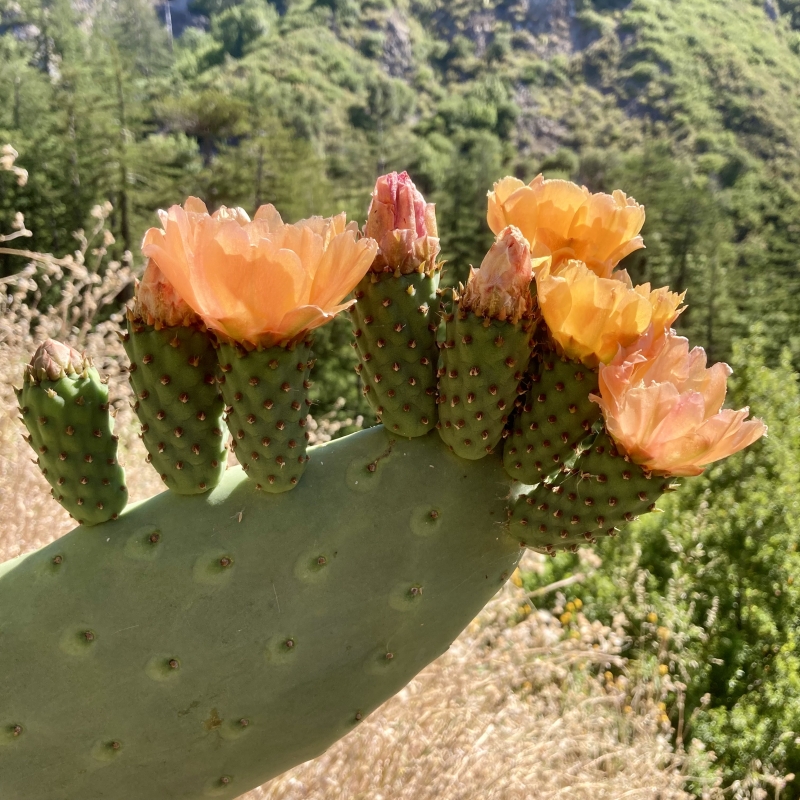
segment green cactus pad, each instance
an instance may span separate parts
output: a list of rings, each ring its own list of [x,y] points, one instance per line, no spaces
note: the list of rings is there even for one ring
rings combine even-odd
[[[504,446],[504,465],[508,474],[526,484],[535,484],[562,467],[574,455],[575,449],[591,430],[592,426],[600,417],[600,407],[589,399],[589,394],[598,391],[597,374],[579,363],[561,359],[549,352],[531,373],[532,384],[525,397],[524,404],[514,416],[512,431]]]
[[[142,438],[149,455],[148,459],[161,476],[168,488],[180,494],[203,493],[218,484],[226,467],[227,455],[224,439],[223,402],[216,382],[217,358],[209,335],[193,326],[165,327],[157,329],[140,321],[128,319],[128,332],[123,341],[130,361],[130,380],[136,396],[134,408],[142,425]]]
[[[619,529],[642,514],[656,509],[655,504],[661,495],[676,488],[673,479],[651,475],[622,455],[608,435],[603,432],[581,458],[576,469],[556,486],[538,484],[529,494],[518,498],[510,515],[510,533],[521,545],[553,554],[559,549],[575,551],[580,544],[595,543],[598,535],[615,536]]]
[[[306,468],[308,434],[305,429],[310,402],[307,398],[310,351],[310,342],[302,342],[287,348],[277,346],[260,350],[247,350],[236,344],[220,343],[217,356],[222,374],[219,379],[226,408],[226,421],[232,436],[231,447],[247,475],[254,480],[259,488],[271,493],[285,492],[295,487]]]
[[[274,496],[259,492],[238,468],[230,469],[213,492],[189,497],[167,492],[129,509],[112,528],[79,529],[39,551],[0,568],[0,797],[39,800],[198,800],[207,797],[234,799],[295,764],[317,756],[350,730],[444,651],[513,572],[521,550],[501,529],[510,484],[498,456],[470,464],[450,454],[435,434],[410,440],[390,436],[381,426],[315,448],[303,482],[290,495]]]
[[[462,316],[458,310],[447,322],[446,340],[442,344],[439,371],[439,432],[443,440],[460,458],[479,459],[492,452],[503,437],[505,426],[514,407],[531,354],[531,322],[524,319],[517,323],[495,320],[488,321],[471,313]]]
[[[83,373],[63,376],[57,380],[34,381],[28,373],[18,394],[22,416],[29,433],[28,441],[36,452],[40,469],[52,487],[52,494],[69,513],[83,525],[95,525],[117,517],[127,505],[128,495],[124,472],[117,460],[117,437],[113,435],[113,423],[109,412],[108,391],[94,367],[88,367]]]
[[[439,271],[395,275],[391,273],[368,273],[360,283],[355,293],[357,301],[352,311],[356,347],[362,362],[355,368],[364,382],[364,393],[371,406],[388,430],[408,438],[424,435],[436,425],[436,366],[438,358],[436,343]]]

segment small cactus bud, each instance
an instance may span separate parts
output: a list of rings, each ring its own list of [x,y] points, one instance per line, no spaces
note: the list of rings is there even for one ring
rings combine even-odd
[[[141,281],[136,281],[135,296],[132,311],[134,318],[143,320],[149,324],[159,326],[186,326],[197,322],[199,318],[189,306],[179,295],[152,259],[148,263]]]
[[[83,374],[91,364],[88,358],[72,348],[49,338],[37,349],[30,363],[26,369],[26,375],[31,383],[36,384],[46,380],[51,381],[56,381],[65,376]]]
[[[532,302],[529,288],[533,274],[529,245],[517,228],[509,226],[500,233],[478,269],[471,269],[466,289],[460,303],[462,311],[472,310],[476,315],[502,320],[508,319],[514,323],[530,310]]]

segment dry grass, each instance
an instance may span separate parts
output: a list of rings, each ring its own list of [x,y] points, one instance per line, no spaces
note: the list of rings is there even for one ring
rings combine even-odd
[[[519,611],[525,594],[510,582],[445,654],[356,730],[315,761],[300,766],[246,796],[250,800],[343,800],[347,798],[441,800],[552,798],[662,798],[684,798],[686,757],[675,756],[670,744],[670,727],[661,709],[656,685],[633,684],[626,677],[626,662],[618,654],[624,635],[577,615],[565,628],[550,611]]]
[[[564,597],[551,593],[552,611],[532,609],[521,588],[510,582],[443,656],[421,673],[410,685],[320,758],[298,767],[245,796],[249,800],[405,800],[513,800],[525,798],[683,798],[696,756],[672,751],[673,735],[661,704],[671,688],[668,677],[629,677],[630,665],[619,655],[626,638],[622,622],[614,629],[590,622],[577,611],[569,620],[562,616]],[[132,279],[129,262],[108,263],[105,250],[110,243],[104,225],[109,209],[97,207],[93,231],[79,234],[77,252],[66,260],[27,253],[29,267],[19,276],[3,280],[0,301],[0,484],[0,562],[44,545],[72,528],[68,515],[53,501],[21,435],[11,383],[19,384],[23,365],[41,339],[54,335],[86,350],[109,379],[133,501],[162,490],[158,476],[145,464],[143,447],[136,436],[124,371],[125,358],[116,334],[121,320],[117,295]],[[315,435],[321,442],[335,434],[338,423],[332,417],[314,424]],[[44,302],[51,285],[64,284],[62,299],[51,306]],[[716,787],[706,787],[705,796],[717,796]],[[10,234],[0,246],[25,234]],[[536,569],[536,557],[529,556],[528,566]]]

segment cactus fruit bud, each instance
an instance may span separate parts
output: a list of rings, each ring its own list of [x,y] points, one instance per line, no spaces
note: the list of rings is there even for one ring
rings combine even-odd
[[[132,310],[133,316],[158,329],[162,327],[185,326],[200,323],[199,318],[178,293],[151,258],[147,264],[143,277],[136,284],[134,301]]]
[[[524,314],[531,312],[532,300],[529,288],[533,274],[530,249],[526,240],[517,228],[508,225],[497,237],[478,270],[471,268],[467,285],[460,302],[460,311],[471,311],[478,316],[510,321],[515,324]],[[537,262],[537,266],[547,260],[542,259]]]
[[[310,341],[299,342],[290,347],[274,347],[263,349],[250,349],[223,341],[217,350],[220,372],[219,381],[226,411],[226,422],[232,437],[231,448],[248,477],[264,492],[275,493],[289,491],[297,485],[308,463],[306,424],[310,402],[307,398],[308,377],[311,365]]]
[[[628,523],[640,515],[655,510],[656,500],[673,486],[671,479],[656,476],[633,463],[604,432],[594,440],[574,469],[555,485],[539,484],[528,494],[518,498],[510,513],[509,532],[522,546],[552,554],[559,550],[574,550],[581,545],[594,544],[599,537],[613,536]]]
[[[217,357],[210,335],[201,325],[158,326],[149,324],[130,313],[128,319],[128,334],[123,343],[131,363],[129,377],[136,399],[134,407],[142,427],[141,436],[148,453],[148,459],[170,490],[180,494],[197,494],[213,489],[219,482],[228,462],[222,424],[223,404],[216,381]],[[180,427],[184,434],[178,438],[173,432]]]
[[[24,421],[29,433],[28,442],[37,454],[37,463],[52,488],[52,494],[71,515],[84,525],[94,525],[117,517],[126,506],[128,495],[124,472],[117,460],[117,437],[113,435],[113,420],[109,410],[108,388],[88,359],[72,348],[49,339],[38,348],[26,370],[19,399]]]
[[[141,424],[141,437],[148,452],[147,458],[170,489],[180,494],[197,494],[213,489],[221,478],[228,462],[222,427],[223,403],[215,380],[216,360],[214,344],[201,319],[190,307],[163,273],[154,258],[149,258],[142,281],[137,283],[133,306],[128,313],[128,332],[122,341],[131,363],[130,382],[137,399],[134,407]],[[207,216],[204,204],[191,197],[183,211],[187,225],[184,232],[196,232],[198,221]],[[164,239],[163,233],[154,229],[145,236],[145,243]],[[161,213],[165,227],[170,227],[168,215]],[[186,435],[179,437],[173,434],[178,428]]]
[[[393,172],[378,178],[373,193],[364,234],[378,242],[379,249],[371,269],[376,272],[387,270],[408,274],[425,265],[430,271],[440,250],[434,204],[427,203],[406,172],[399,173]]]
[[[367,400],[388,431],[408,438],[424,435],[436,425],[436,365],[438,358],[436,343],[439,303],[437,295],[441,265],[435,261],[439,251],[434,206],[426,203],[405,172],[382,176],[377,180],[365,232],[381,244],[370,271],[356,288],[356,304],[352,309],[355,343],[361,362],[357,368],[364,381]]]
[[[447,320],[446,335],[439,368],[439,409],[441,438],[459,457],[475,460],[490,454],[508,432],[505,428],[514,410],[518,395],[524,391],[523,380],[532,354],[533,300],[529,288],[533,270],[527,242],[515,228],[509,227],[501,233],[478,271],[472,270],[468,284],[460,297],[455,293],[455,313]],[[537,267],[548,261],[547,257],[537,262]]]
[[[542,354],[541,360],[530,368],[531,385],[521,406],[513,417],[511,433],[505,442],[503,453],[505,467],[508,474],[526,484],[533,485],[564,469],[574,456],[577,446],[591,433],[593,425],[600,417],[600,410],[590,398],[591,393],[597,391],[597,373],[577,362],[558,358],[553,352]]]
[[[26,376],[31,383],[38,384],[47,381],[56,381],[66,376],[83,375],[91,365],[90,360],[73,348],[52,339],[48,339],[38,347],[26,369]]]

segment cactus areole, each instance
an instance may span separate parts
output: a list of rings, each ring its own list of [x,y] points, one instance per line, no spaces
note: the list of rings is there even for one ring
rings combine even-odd
[[[706,367],[705,354],[669,329],[684,296],[632,283],[617,261],[640,246],[644,209],[620,192],[597,196],[564,181],[503,179],[490,194],[488,221],[498,238],[478,269],[442,304],[435,213],[404,172],[379,178],[364,236],[342,216],[285,224],[272,206],[261,207],[252,221],[242,209],[208,210],[196,197],[161,214],[164,231],[148,230],[143,250],[150,260],[129,313],[125,343],[143,445],[169,491],[129,507],[106,385],[84,355],[50,339],[36,351],[17,394],[27,439],[55,498],[81,525],[48,547],[0,565],[0,800],[193,800],[237,797],[294,765],[323,753],[443,652],[510,576],[526,546],[554,556],[617,533],[688,476],[758,440],[766,427],[746,410],[723,409],[728,366]],[[363,390],[382,425],[306,450],[313,330],[351,307]],[[225,470],[230,450],[242,466]]]

